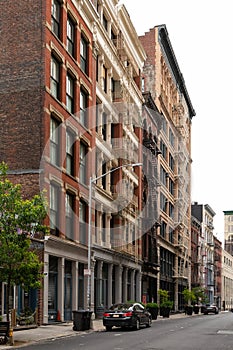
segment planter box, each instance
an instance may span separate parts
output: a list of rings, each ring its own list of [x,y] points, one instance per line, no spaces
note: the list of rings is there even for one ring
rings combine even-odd
[[[158,315],[158,308],[148,307],[148,309],[151,314],[153,320],[156,320]]]
[[[164,317],[169,318],[170,314],[170,308],[168,307],[161,307],[160,310],[160,316]]]

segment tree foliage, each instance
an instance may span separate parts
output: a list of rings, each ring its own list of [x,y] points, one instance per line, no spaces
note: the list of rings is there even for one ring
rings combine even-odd
[[[7,297],[6,301],[7,317],[9,321],[9,293],[11,285],[21,285],[26,291],[30,288],[36,288],[40,287],[42,265],[36,252],[32,249],[31,242],[31,238],[38,233],[43,235],[47,233],[47,227],[42,223],[46,215],[46,208],[44,200],[41,195],[36,195],[30,199],[23,199],[21,192],[21,186],[18,184],[13,184],[7,177],[8,166],[4,163],[0,163],[0,281],[7,283]]]

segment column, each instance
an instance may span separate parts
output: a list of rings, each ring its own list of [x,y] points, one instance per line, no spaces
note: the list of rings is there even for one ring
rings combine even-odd
[[[112,304],[112,278],[113,264],[108,264],[108,306],[111,306]]]
[[[135,270],[131,270],[130,279],[130,300],[135,300],[136,302],[135,293],[135,287],[134,289],[135,281]]]
[[[122,301],[125,302],[127,301],[127,293],[128,277],[128,268],[124,268],[123,271],[123,290]]]
[[[141,301],[141,285],[142,275],[140,270],[138,270],[137,269],[135,278],[136,282],[136,301],[139,301],[137,302]]]
[[[123,269],[122,265],[118,265],[120,266],[116,266],[116,281],[118,281],[118,283],[115,283],[115,291],[116,299],[116,303],[121,303],[122,301],[122,273]]]
[[[44,281],[43,292],[43,302],[44,300],[43,307],[43,323],[46,324],[48,323],[48,295],[49,269],[49,255],[48,253],[44,253],[44,265],[43,263],[44,269],[44,276],[43,283]]]
[[[63,258],[59,258],[58,261],[58,305],[57,307],[60,314],[61,321],[65,320],[64,319],[64,263],[65,259]]]
[[[72,309],[74,310],[78,310],[78,262],[76,261],[72,263]]]

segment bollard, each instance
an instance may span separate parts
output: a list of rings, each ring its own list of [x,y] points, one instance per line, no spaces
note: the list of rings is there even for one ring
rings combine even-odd
[[[12,347],[14,344],[13,329],[14,328],[10,328],[9,331],[9,343]]]

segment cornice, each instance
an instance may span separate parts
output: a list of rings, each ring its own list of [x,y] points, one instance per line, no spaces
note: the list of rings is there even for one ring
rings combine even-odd
[[[180,90],[183,94],[187,103],[189,110],[190,117],[192,120],[192,117],[196,115],[195,111],[193,107],[187,90],[183,76],[181,72],[175,55],[169,38],[167,30],[165,25],[162,25],[157,27],[158,29],[160,42],[163,48],[170,65],[172,70],[178,86]]]

